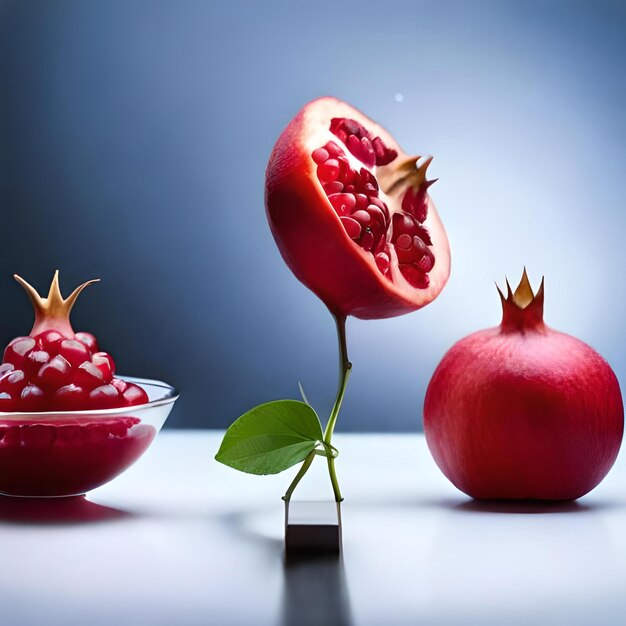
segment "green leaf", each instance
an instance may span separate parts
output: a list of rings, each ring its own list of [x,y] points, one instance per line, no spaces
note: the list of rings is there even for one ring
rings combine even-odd
[[[219,450],[215,457],[217,461],[240,471],[261,475],[279,473],[304,460],[323,438],[320,421],[314,410],[306,403],[294,400],[277,400],[253,408],[236,420],[227,430]]]

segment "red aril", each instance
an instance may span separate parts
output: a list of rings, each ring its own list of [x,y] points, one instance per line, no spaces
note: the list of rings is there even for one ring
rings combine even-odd
[[[440,469],[459,489],[476,498],[509,499],[571,500],[586,494],[601,481],[613,465],[621,444],[624,423],[622,398],[617,378],[606,361],[588,345],[571,336],[551,329],[543,321],[544,282],[534,295],[525,271],[515,294],[508,288],[507,298],[501,293],[503,316],[501,326],[475,333],[461,340],[448,351],[434,373],[427,390],[424,407],[424,427],[429,448]]]
[[[85,389],[90,391],[104,384],[105,383],[103,374],[97,366],[90,362],[84,361],[75,371],[73,383]]]
[[[92,357],[92,362],[101,372],[105,381],[110,382],[112,377],[115,372],[115,364],[112,357],[108,353],[102,352],[96,352]]]
[[[54,330],[49,330],[43,332],[38,335],[38,340],[41,345],[42,349],[54,354],[58,353],[60,344],[65,338],[62,334]]]
[[[75,339],[79,341],[88,348],[89,351],[93,353],[99,351],[98,343],[96,338],[93,334],[86,332],[79,332],[75,334]]]
[[[66,359],[72,366],[76,367],[86,361],[90,361],[90,354],[88,348],[82,343],[73,339],[64,339],[60,344],[58,353]]]
[[[112,408],[120,405],[120,395],[117,389],[113,385],[107,384],[96,388],[90,392],[89,397],[90,404],[95,408],[102,409]]]
[[[27,356],[32,350],[36,348],[37,342],[31,337],[17,337],[10,342],[5,349],[4,356],[4,363],[10,363],[16,367],[20,367]]]
[[[5,412],[9,412],[13,411],[15,406],[15,402],[9,393],[4,392],[0,392],[0,411]]]
[[[41,388],[29,382],[24,388],[21,393],[19,405],[20,410],[27,411],[39,411],[43,410],[45,401],[44,393]]]
[[[33,350],[28,355],[22,364],[22,369],[29,380],[35,379],[41,369],[50,359],[50,354],[43,350]]]
[[[427,190],[434,181],[425,178],[432,157],[409,157],[383,128],[349,105],[333,98],[321,98],[306,105],[290,123],[277,141],[269,161],[266,178],[266,207],[269,223],[282,256],[297,278],[318,295],[335,315],[353,315],[364,319],[392,317],[421,308],[437,297],[448,279],[450,268],[450,254],[446,234]]]
[[[70,311],[81,291],[88,285],[97,281],[90,281],[80,286],[66,299],[62,298],[56,271],[47,297],[41,297],[34,288],[20,277],[15,277],[26,291],[35,309],[35,322],[29,337],[16,337],[7,346],[4,352],[4,362],[0,367],[0,411],[25,411],[85,410],[128,406],[148,402],[146,393],[133,392],[124,397],[127,386],[123,381],[113,378],[115,367],[112,356],[99,350],[97,339],[93,334],[85,332],[74,333],[69,320]]]
[[[14,370],[6,373],[0,380],[0,391],[8,393],[14,398],[17,399],[21,393],[22,389],[26,386],[27,380],[23,371],[21,370]]]
[[[70,384],[59,388],[55,391],[53,405],[60,410],[79,410],[83,408],[88,408],[88,392],[82,388],[74,384]]]
[[[3,363],[1,364],[0,365],[0,379],[5,374],[15,369],[15,366],[11,363]]]
[[[122,392],[124,400],[129,406],[143,403],[148,402],[148,397],[146,393],[142,388],[137,385],[131,383],[127,385],[126,389]]]
[[[54,390],[64,386],[70,383],[73,377],[73,373],[71,365],[64,357],[58,355],[42,366],[37,375],[37,381],[42,388],[48,390]]]

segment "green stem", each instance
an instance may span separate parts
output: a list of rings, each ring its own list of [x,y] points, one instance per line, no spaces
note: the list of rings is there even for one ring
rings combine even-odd
[[[294,491],[297,486],[301,480],[308,470],[314,459],[316,454],[314,449],[304,460],[300,469],[293,480],[282,499],[289,502]]]
[[[339,349],[339,380],[337,394],[323,437],[323,443],[330,448],[334,430],[344,397],[352,366],[348,358],[346,335],[346,315],[333,315],[337,330]],[[295,489],[311,465],[316,455],[315,449],[306,458],[282,499],[288,502]],[[336,502],[341,502],[343,498],[340,491],[335,469],[335,459],[332,454],[327,453],[328,470]]]
[[[346,315],[333,315],[336,324],[339,348],[339,378],[337,395],[324,434],[324,441],[327,445],[331,445],[332,437],[336,423],[341,407],[350,375],[352,366],[348,358],[346,335]],[[340,502],[343,500],[338,483],[335,468],[335,459],[329,455],[327,459],[329,474],[333,489],[336,502]]]

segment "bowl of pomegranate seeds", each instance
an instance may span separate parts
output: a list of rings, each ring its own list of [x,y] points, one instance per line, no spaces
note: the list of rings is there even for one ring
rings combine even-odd
[[[73,331],[69,319],[71,309],[81,291],[95,280],[84,283],[65,299],[61,296],[57,270],[47,297],[41,297],[36,290],[19,276],[14,277],[24,287],[35,309],[35,323],[29,336],[17,337],[6,346],[0,370],[0,494],[27,497],[57,497],[81,495],[108,482],[135,462],[149,446],[167,418],[178,396],[175,388],[161,381],[117,376],[112,355],[100,350],[96,337],[90,333]]]

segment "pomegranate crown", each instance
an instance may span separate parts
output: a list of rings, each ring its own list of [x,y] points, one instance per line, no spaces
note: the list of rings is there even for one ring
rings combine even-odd
[[[501,325],[502,330],[536,330],[544,328],[543,316],[544,294],[544,281],[543,277],[539,288],[535,294],[533,291],[524,266],[522,277],[514,293],[507,279],[506,280],[507,294],[506,298],[496,283],[496,287],[502,301],[503,315]]]
[[[35,321],[30,335],[35,336],[47,330],[54,330],[69,338],[74,338],[74,333],[69,320],[71,310],[79,295],[85,287],[99,281],[99,279],[92,279],[80,285],[66,298],[62,297],[59,284],[59,271],[56,269],[51,283],[47,297],[41,297],[35,288],[17,274],[14,275],[15,280],[24,288],[33,306],[35,314]]]

